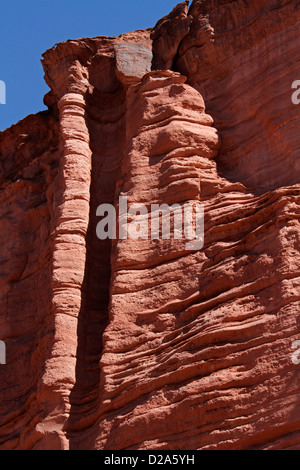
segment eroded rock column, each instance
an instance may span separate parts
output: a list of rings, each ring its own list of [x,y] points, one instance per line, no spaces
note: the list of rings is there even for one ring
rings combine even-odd
[[[65,433],[65,425],[70,412],[70,394],[76,379],[76,369],[78,316],[81,308],[82,300],[82,287],[85,273],[86,255],[86,237],[89,221],[91,170],[91,152],[89,142],[89,134],[85,120],[85,100],[84,96],[87,89],[87,70],[80,62],[69,59],[64,64],[64,73],[60,72],[60,82],[56,83],[55,89],[59,98],[58,105],[60,117],[60,127],[61,139],[60,146],[61,156],[59,172],[60,185],[55,195],[55,226],[52,236],[54,240],[52,294],[52,307],[53,323],[55,331],[54,341],[51,347],[51,355],[45,365],[45,371],[39,389],[41,397],[41,405],[45,407],[47,415],[37,427],[42,436],[35,449],[57,448],[66,449],[70,446]],[[57,61],[56,68],[61,65]]]

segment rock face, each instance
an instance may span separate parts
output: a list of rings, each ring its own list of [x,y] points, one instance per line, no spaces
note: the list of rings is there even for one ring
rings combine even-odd
[[[88,38],[60,43],[44,54],[45,79],[51,90],[44,99],[50,110],[31,116],[0,134],[0,339],[6,343],[7,363],[0,366],[0,449],[108,449],[300,449],[299,366],[292,361],[293,343],[300,339],[300,204],[299,121],[300,109],[291,102],[291,83],[299,78],[298,37],[300,18],[297,0],[246,1],[200,0],[181,3],[152,29],[113,37]],[[205,238],[202,250],[186,251],[185,240],[118,239],[101,241],[96,235],[97,207],[105,202],[119,208],[119,196],[126,196],[129,204],[180,204],[200,201],[205,207]]]

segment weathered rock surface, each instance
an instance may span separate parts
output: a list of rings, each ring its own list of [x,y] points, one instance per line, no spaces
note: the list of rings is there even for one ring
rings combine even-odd
[[[151,30],[137,31],[112,38],[102,37],[80,39],[59,44],[44,54],[45,79],[51,90],[44,99],[50,111],[31,116],[0,134],[0,338],[7,346],[7,365],[0,365],[0,449],[300,449],[299,367],[292,362],[292,343],[300,338],[300,215],[299,120],[300,108],[291,103],[291,83],[299,78],[297,33],[300,25],[299,5],[297,0],[245,1],[202,0],[180,4]],[[114,204],[118,210],[119,196],[127,196],[129,204],[181,204],[201,201],[205,208],[205,242],[201,251],[186,251],[185,240],[98,240],[96,209],[101,203]]]

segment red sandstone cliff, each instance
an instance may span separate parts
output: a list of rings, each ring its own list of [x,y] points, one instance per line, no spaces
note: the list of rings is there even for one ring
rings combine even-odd
[[[45,79],[51,90],[44,100],[50,110],[23,120],[0,134],[0,337],[7,345],[7,365],[0,365],[0,449],[300,449],[300,415],[299,382],[300,366],[291,361],[293,341],[299,340],[300,282],[300,204],[299,123],[300,109],[291,102],[291,83],[300,78],[299,44],[300,8],[298,0],[200,0],[181,3],[152,29],[125,34],[117,38],[88,38],[60,43],[44,54]],[[119,195],[127,196],[130,203],[180,203],[200,201],[205,205],[205,243],[202,251],[186,251],[182,240],[98,240],[96,209],[102,202],[118,205]]]

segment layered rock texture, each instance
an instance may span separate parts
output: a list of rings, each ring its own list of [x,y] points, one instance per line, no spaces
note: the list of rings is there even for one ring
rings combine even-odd
[[[100,37],[66,41],[45,52],[43,60],[45,79],[51,90],[44,99],[49,111],[28,117],[0,134],[0,339],[7,344],[7,365],[0,365],[0,450],[87,449],[97,450],[142,449],[300,449],[300,366],[292,363],[293,342],[300,339],[300,133],[300,108],[291,102],[291,84],[300,77],[299,43],[300,7],[298,0],[195,0],[190,6],[184,1],[154,27],[111,38]],[[129,204],[180,204],[201,202],[205,209],[205,236],[202,250],[187,252],[185,240],[115,239],[100,240],[96,235],[98,205],[114,204],[118,213],[119,196],[126,196]]]

